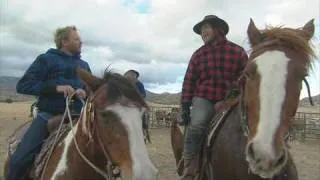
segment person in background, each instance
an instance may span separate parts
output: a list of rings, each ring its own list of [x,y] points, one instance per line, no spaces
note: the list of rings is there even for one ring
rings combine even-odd
[[[128,70],[128,71],[124,73],[124,76],[130,81],[134,84],[140,93],[144,98],[146,97],[146,93],[143,83],[138,79],[139,77],[139,72],[138,72],[135,70]]]
[[[55,33],[54,40],[57,48],[51,48],[44,53],[39,55],[26,71],[15,87],[18,93],[37,96],[38,98],[37,104],[38,112],[14,153],[10,158],[10,161],[6,180],[14,180],[21,179],[25,176],[28,169],[32,167],[35,157],[41,150],[43,142],[49,135],[47,124],[49,119],[64,112],[66,107],[65,98],[76,92],[76,98],[71,108],[76,112],[80,113],[82,106],[80,99],[86,98],[85,86],[76,73],[76,68],[81,68],[86,70],[91,73],[88,63],[81,59],[80,55],[82,43],[78,32],[76,26],[67,26],[62,28],[58,28]]]
[[[133,84],[137,89],[140,93],[143,98],[146,98],[146,91],[142,82],[138,80],[139,76],[139,72],[135,70],[128,70],[128,71],[124,73],[124,75],[129,81],[133,83]],[[148,121],[146,111],[143,115],[142,122],[142,126],[145,138],[145,144],[147,140],[150,142],[151,142],[148,129]]]

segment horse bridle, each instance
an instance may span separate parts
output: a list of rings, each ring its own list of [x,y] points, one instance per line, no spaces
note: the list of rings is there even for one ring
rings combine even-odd
[[[245,102],[244,97],[245,86],[246,85],[242,84],[240,86],[240,106],[241,122],[240,120],[241,126],[245,136],[248,136],[250,132],[249,133],[248,118],[247,116],[248,112]],[[308,94],[309,104],[310,102],[311,106],[314,106],[314,104],[311,96],[309,83],[308,82],[305,78],[303,78],[303,82],[304,82],[307,88]],[[245,77],[240,77],[243,78]]]
[[[248,111],[246,105],[244,101],[244,97],[246,78],[245,80],[246,76],[245,74],[244,71],[238,80],[238,84],[240,87],[240,106],[241,122],[241,126],[245,136],[248,136],[249,132],[247,112]],[[267,46],[269,46],[275,43],[277,43],[281,40],[275,39],[273,40],[269,40],[260,44],[256,45],[251,49],[253,50],[252,55],[256,51]],[[304,76],[303,79],[302,79],[305,84],[307,89],[309,102],[312,105],[310,106],[314,106],[314,104],[311,96],[309,83],[308,82]]]
[[[96,127],[98,123],[94,123],[94,122],[95,118],[95,114],[93,101],[95,100],[97,92],[92,96],[88,97],[86,102],[84,105],[82,115],[84,111],[85,112],[87,121],[94,124],[94,128],[97,130],[96,133],[97,140],[105,159],[107,162],[106,171],[107,173],[96,166],[92,163],[86,161],[95,171],[101,175],[107,180],[111,180],[115,178],[119,178],[120,174],[120,168],[114,165],[111,158],[110,154],[103,144],[102,140],[100,135],[99,128]],[[88,129],[89,142],[93,142],[93,137],[91,133],[95,133]],[[80,149],[77,150],[80,151]],[[84,158],[86,157],[81,157]]]
[[[88,159],[85,156],[81,151],[78,145],[78,143],[76,139],[75,133],[73,129],[73,125],[69,107],[68,105],[75,93],[72,94],[72,95],[66,98],[66,110],[65,114],[67,114],[71,126],[71,130],[73,134],[75,146],[79,154],[84,161],[98,173],[102,176],[107,180],[111,180],[120,176],[120,168],[114,166],[112,161],[108,152],[105,148],[102,142],[101,138],[99,134],[100,133],[96,134],[98,141],[100,147],[107,162],[107,164],[106,171],[101,169],[95,165]],[[84,118],[88,119],[86,120],[92,123],[94,120],[94,115],[95,113],[93,103],[97,93],[95,93],[95,95],[88,97],[86,102],[82,101],[84,107],[82,109],[81,114],[78,121],[79,121],[83,118]],[[90,130],[88,130],[89,142],[93,142],[93,137]],[[86,117],[82,116],[85,114]]]

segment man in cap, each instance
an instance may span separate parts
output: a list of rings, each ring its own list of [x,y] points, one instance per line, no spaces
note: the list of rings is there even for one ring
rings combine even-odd
[[[183,169],[182,179],[194,179],[197,173],[195,165],[196,165],[195,158],[199,150],[201,139],[213,115],[218,111],[225,108],[226,106],[224,99],[230,91],[237,91],[236,83],[248,59],[248,57],[244,49],[238,45],[226,39],[226,35],[229,30],[228,24],[222,19],[214,15],[206,15],[202,21],[195,25],[193,29],[195,33],[200,35],[204,43],[201,47],[194,52],[190,59],[183,83],[181,98],[181,103],[182,107],[181,118],[187,129],[185,137],[183,157],[178,166],[178,173],[181,174]],[[190,112],[191,105],[192,107]]]
[[[139,72],[131,69],[132,70],[128,70],[124,75],[137,89],[140,93],[143,98],[147,97],[146,96],[146,92],[144,86],[142,82],[138,80],[139,74]],[[143,127],[144,132],[147,132],[145,141],[146,143],[146,139],[148,139],[150,143],[150,138],[148,132],[148,126],[146,114],[145,112],[143,115],[142,125],[142,129]]]
[[[135,70],[128,70],[124,75],[126,78],[134,84],[144,99],[146,96],[146,92],[144,86],[142,82],[138,80],[139,76],[139,72],[138,72]]]

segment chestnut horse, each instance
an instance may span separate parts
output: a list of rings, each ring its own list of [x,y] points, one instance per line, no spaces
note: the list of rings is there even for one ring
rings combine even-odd
[[[297,170],[286,143],[286,139],[291,120],[295,115],[299,102],[300,93],[303,81],[308,84],[305,78],[312,66],[312,60],[316,57],[309,43],[314,33],[314,25],[312,20],[307,23],[301,28],[297,29],[280,27],[270,27],[260,31],[256,27],[251,18],[250,23],[248,27],[247,32],[252,51],[249,57],[249,60],[239,80],[240,95],[234,101],[225,112],[221,122],[214,132],[209,127],[198,155],[197,175],[196,179],[251,180],[267,179],[278,180],[298,180],[298,175]],[[178,127],[177,123],[173,121],[171,132],[172,147],[177,163],[180,160],[183,147],[183,132]],[[220,112],[210,121],[213,122],[222,113]],[[307,86],[309,94],[310,99],[309,85]]]
[[[149,157],[143,137],[142,125],[142,116],[144,112],[148,107],[146,103],[129,81],[120,74],[112,73],[106,71],[102,79],[94,76],[83,70],[78,69],[78,73],[80,77],[86,84],[88,91],[88,97],[85,103],[78,121],[73,126],[70,120],[71,130],[66,132],[59,142],[54,147],[41,174],[41,180],[86,179],[98,180],[103,179],[114,179],[113,173],[117,174],[119,178],[134,180],[155,180],[159,172],[152,163]],[[8,157],[5,166],[5,174],[6,172],[7,163],[11,163]],[[120,169],[120,173],[114,172]],[[114,168],[119,166],[119,169]]]

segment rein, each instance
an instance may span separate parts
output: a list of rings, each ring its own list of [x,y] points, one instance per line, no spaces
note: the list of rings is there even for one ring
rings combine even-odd
[[[79,154],[83,160],[99,174],[104,177],[104,179],[108,180],[112,180],[112,179],[120,174],[120,170],[119,169],[114,167],[111,161],[110,155],[107,152],[104,147],[100,137],[97,133],[98,142],[101,149],[107,162],[107,173],[103,170],[102,170],[91,162],[81,151],[78,145],[78,143],[76,139],[76,132],[75,132],[73,127],[74,127],[69,107],[71,101],[73,96],[76,94],[74,93],[70,96],[66,97],[66,108],[63,117],[62,121],[60,123],[58,131],[50,152],[43,171],[42,172],[41,179],[43,179],[45,170],[47,167],[50,157],[52,154],[61,129],[63,123],[66,116],[68,117],[71,128],[71,132],[73,133],[73,137],[76,148]],[[77,123],[79,123],[80,119],[86,118],[87,120],[92,122],[94,119],[94,113],[92,100],[93,101],[95,97],[94,95],[89,101],[89,97],[85,103],[81,98],[81,102],[83,103],[84,107],[82,108],[80,116]],[[90,141],[88,142],[92,141],[92,136],[89,131],[89,135]]]

